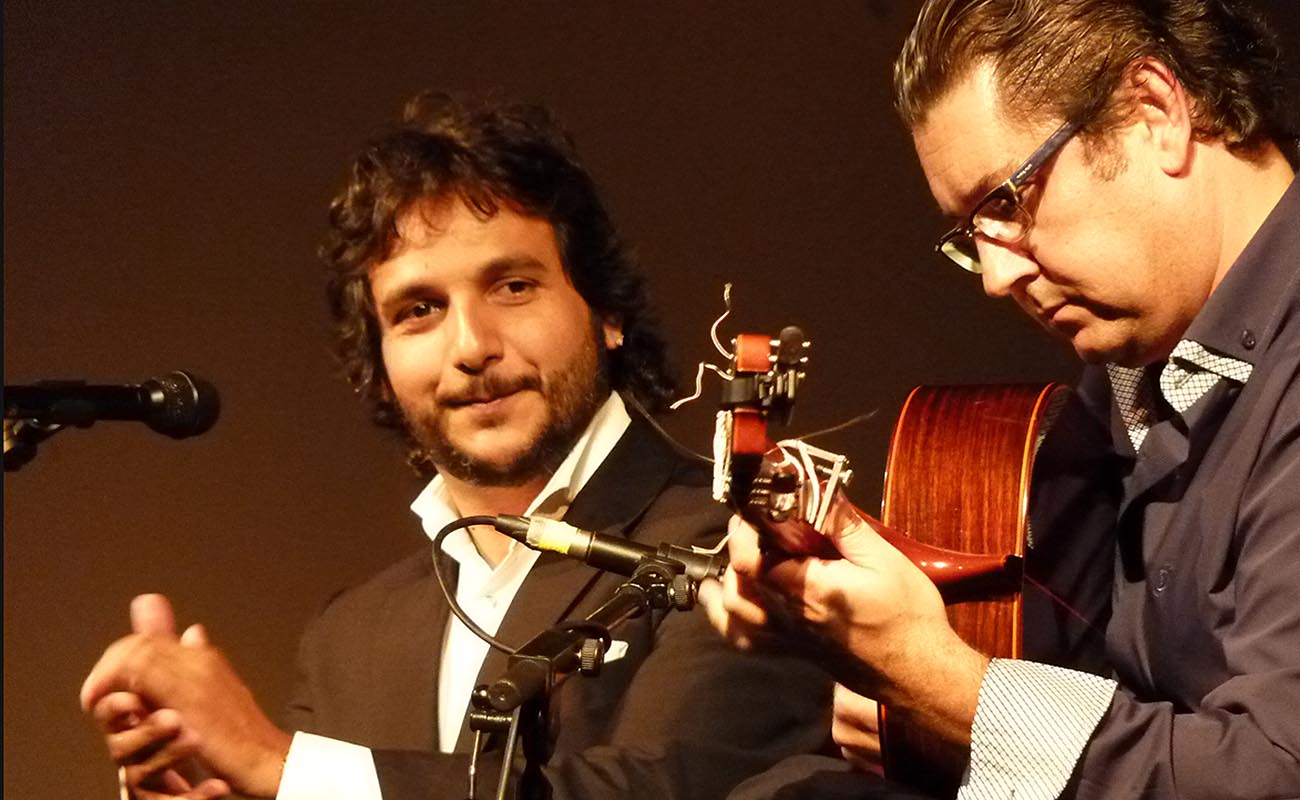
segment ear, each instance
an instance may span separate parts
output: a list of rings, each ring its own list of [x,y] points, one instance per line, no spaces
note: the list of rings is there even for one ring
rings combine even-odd
[[[608,350],[615,350],[622,346],[624,338],[622,328],[622,321],[620,317],[616,315],[612,315],[604,318],[601,325],[605,348]]]
[[[1191,102],[1174,73],[1166,64],[1153,58],[1142,58],[1130,63],[1126,69],[1121,88],[1127,96],[1131,121],[1148,145],[1153,148],[1156,164],[1169,176],[1183,175],[1192,163],[1194,138]]]

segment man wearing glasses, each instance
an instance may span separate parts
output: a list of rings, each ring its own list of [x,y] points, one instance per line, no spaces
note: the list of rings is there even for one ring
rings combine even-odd
[[[844,559],[792,558],[762,569],[756,533],[733,523],[731,573],[708,594],[714,624],[743,648],[766,630],[766,590],[783,594],[826,643],[840,681],[836,736],[855,765],[870,767],[878,755],[873,701],[954,747],[967,762],[961,798],[1300,798],[1300,329],[1300,184],[1296,183],[1274,39],[1246,8],[1224,0],[928,0],[896,65],[897,101],[937,204],[957,223],[935,249],[982,280],[986,294],[1011,298],[1048,331],[1069,341],[1087,367],[1077,393],[1051,429],[1037,463],[1029,576],[1052,591],[1054,605],[1026,627],[1027,660],[991,660],[956,638],[935,588],[914,566],[863,526],[827,532]]]

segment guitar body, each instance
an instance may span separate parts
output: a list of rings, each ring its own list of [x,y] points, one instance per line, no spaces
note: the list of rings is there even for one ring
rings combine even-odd
[[[1023,555],[1028,527],[1028,500],[1034,454],[1045,426],[1068,391],[1058,384],[943,387],[917,387],[909,397],[898,419],[891,442],[882,506],[882,523],[925,545],[969,553]],[[956,797],[965,755],[948,752],[907,727],[905,717],[890,715],[882,706],[880,716],[883,757],[886,776],[939,797]],[[1021,598],[1019,592],[948,605],[950,624],[964,641],[991,657],[1019,658],[1022,650]]]

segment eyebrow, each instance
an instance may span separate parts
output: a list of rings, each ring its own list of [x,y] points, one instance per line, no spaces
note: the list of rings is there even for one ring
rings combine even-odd
[[[510,273],[519,271],[528,272],[546,272],[546,265],[536,258],[530,255],[517,254],[499,257],[487,263],[482,270],[482,276],[490,281],[496,280]]]
[[[961,211],[955,214],[945,211],[944,212],[947,217],[955,221],[963,218],[970,213],[974,205],[1007,180],[1017,167],[1017,162],[1009,162],[1004,166],[991,171],[982,176],[975,186],[958,196]]]

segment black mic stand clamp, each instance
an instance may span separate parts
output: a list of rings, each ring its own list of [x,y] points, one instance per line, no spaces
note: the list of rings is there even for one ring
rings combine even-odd
[[[63,429],[62,425],[54,423],[45,423],[32,419],[16,419],[5,416],[3,434],[3,471],[17,471],[36,455],[37,445],[54,434]]]
[[[514,746],[521,731],[525,761],[517,797],[532,800],[548,796],[540,768],[549,758],[549,737],[546,729],[548,697],[553,689],[575,672],[592,676],[598,675],[612,641],[611,629],[650,610],[690,610],[695,604],[697,583],[686,576],[682,563],[653,553],[642,557],[630,578],[618,587],[613,596],[584,619],[563,622],[535,636],[510,656],[505,674],[491,684],[476,687],[471,698],[470,727],[475,733],[475,750],[470,767],[470,797],[474,798],[479,748],[484,733],[508,731],[496,798],[505,800]]]

